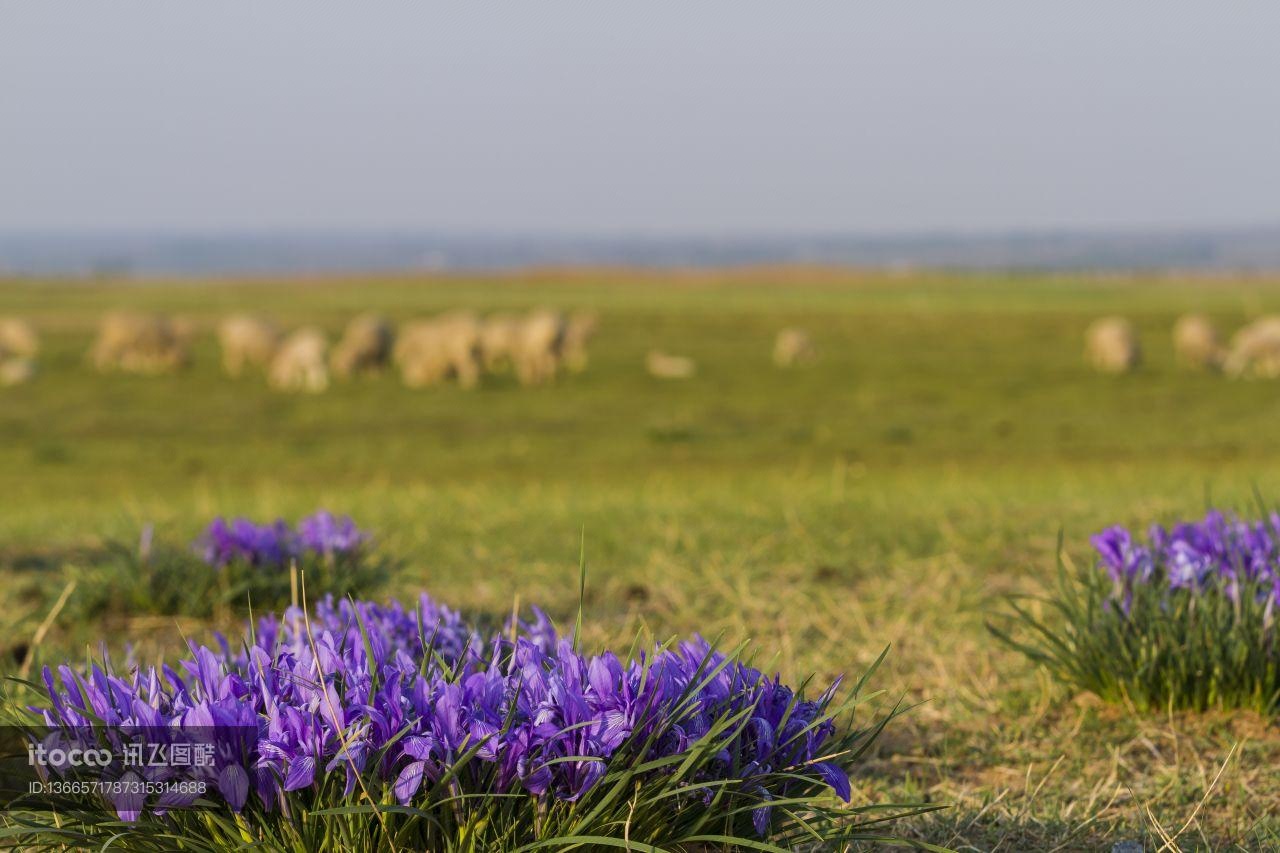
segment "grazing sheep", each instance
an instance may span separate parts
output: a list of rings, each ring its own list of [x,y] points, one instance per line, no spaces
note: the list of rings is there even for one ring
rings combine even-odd
[[[36,370],[34,361],[28,358],[18,357],[0,359],[0,386],[7,387],[25,383],[34,378]]]
[[[353,319],[348,325],[342,338],[332,353],[331,365],[335,374],[342,378],[349,378],[358,374],[370,374],[380,372],[388,363],[392,354],[394,335],[390,324],[382,317],[372,314],[363,314]]]
[[[189,364],[189,331],[166,317],[125,312],[114,312],[105,316],[101,322],[98,337],[90,353],[90,359],[99,371],[117,370],[142,374],[155,374],[173,371]]]
[[[400,329],[393,350],[393,362],[399,369],[403,383],[409,388],[420,388],[439,383],[447,378],[449,370],[442,337],[435,320],[422,320],[403,325]]]
[[[662,379],[678,380],[691,378],[696,372],[696,364],[692,358],[667,354],[656,350],[650,350],[646,357],[646,367],[649,374],[654,377]]]
[[[40,346],[39,338],[34,328],[26,321],[16,318],[0,318],[0,357],[6,355],[15,355],[27,359],[33,359],[38,353]]]
[[[793,327],[780,330],[777,335],[773,351],[773,360],[777,366],[787,368],[812,363],[816,357],[816,350],[808,332],[802,329]]]
[[[520,326],[513,355],[513,361],[517,377],[522,385],[537,385],[553,380],[558,372],[562,357],[567,323],[564,316],[557,311],[540,310],[530,314]]]
[[[1173,330],[1173,338],[1176,356],[1182,365],[1203,369],[1216,370],[1221,367],[1225,356],[1225,349],[1218,331],[1209,318],[1202,314],[1187,314],[1178,319]]]
[[[1280,377],[1280,316],[1269,316],[1258,319],[1239,330],[1233,338],[1230,351],[1223,364],[1226,374],[1233,376],[1250,375],[1267,378]]]
[[[563,363],[567,370],[574,373],[580,373],[586,369],[588,362],[587,345],[598,329],[598,315],[593,312],[574,312],[569,318],[565,330],[563,349]]]
[[[329,383],[329,372],[326,358],[328,342],[323,332],[313,327],[304,327],[294,332],[287,337],[273,357],[268,374],[268,379],[271,386],[281,391],[319,393],[325,390]]]
[[[1108,373],[1121,373],[1130,371],[1137,367],[1141,360],[1141,351],[1136,332],[1130,322],[1126,318],[1112,316],[1099,319],[1088,328],[1086,335],[1086,359],[1097,370]]]
[[[462,388],[473,388],[478,384],[482,369],[481,334],[481,321],[474,312],[466,311],[448,312],[436,318],[448,367],[447,377],[456,380]]]
[[[274,323],[251,315],[239,314],[227,318],[218,326],[217,335],[221,348],[224,369],[228,375],[238,378],[248,366],[266,371],[280,343],[282,333]]]
[[[394,348],[394,361],[400,369],[402,380],[407,387],[416,388],[437,384],[448,379],[455,379],[462,388],[474,388],[478,383],[481,372],[481,325],[477,317],[469,312],[455,312],[404,326]]]
[[[494,314],[485,318],[481,325],[480,336],[480,345],[482,361],[485,369],[490,372],[501,372],[511,367],[521,324],[519,318],[508,314]]]

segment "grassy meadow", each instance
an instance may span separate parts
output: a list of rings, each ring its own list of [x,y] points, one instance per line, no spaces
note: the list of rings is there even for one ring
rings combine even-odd
[[[579,544],[586,542],[588,641],[626,646],[638,632],[747,638],[785,676],[856,674],[892,646],[875,682],[884,703],[922,703],[891,726],[854,786],[858,802],[929,800],[952,808],[914,819],[907,834],[958,850],[1098,850],[1130,838],[1164,850],[1280,848],[1280,729],[1255,715],[1142,715],[1062,692],[985,630],[1007,593],[1044,591],[1053,580],[1059,529],[1071,559],[1090,560],[1087,536],[1110,522],[1140,525],[1201,513],[1207,503],[1250,510],[1255,492],[1280,502],[1280,384],[1197,373],[1176,367],[1169,332],[1180,312],[1204,310],[1229,332],[1260,313],[1280,310],[1280,280],[1159,277],[877,275],[821,270],[756,270],[727,272],[543,271],[523,274],[265,281],[0,281],[0,313],[30,318],[44,335],[38,379],[0,393],[0,672],[16,673],[71,568],[90,569],[108,541],[133,543],[149,523],[159,539],[185,544],[216,514],[295,518],[320,506],[351,515],[405,565],[374,597],[424,590],[467,613],[496,615],[535,602],[565,625],[577,611]],[[313,322],[336,334],[356,311],[377,310],[398,321],[453,308],[514,311],[543,305],[600,312],[588,370],[543,388],[520,388],[511,377],[488,378],[479,389],[404,390],[393,375],[339,385],[316,397],[271,393],[260,378],[224,378],[211,328],[230,310],[262,312],[290,326]],[[192,368],[171,377],[96,376],[83,360],[101,313],[128,306],[192,318],[201,328]],[[181,648],[182,637],[214,628],[178,614],[93,624],[75,618],[75,591],[34,652],[36,663],[79,655],[102,639],[152,655]],[[1143,336],[1145,365],[1131,376],[1099,376],[1084,366],[1082,335],[1090,320],[1106,312],[1129,315]],[[791,324],[809,329],[820,352],[816,365],[781,371],[769,359],[774,333]],[[648,377],[642,359],[651,347],[697,359],[697,377],[674,383]]]

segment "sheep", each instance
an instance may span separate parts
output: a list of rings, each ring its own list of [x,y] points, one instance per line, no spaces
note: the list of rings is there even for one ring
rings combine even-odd
[[[538,385],[554,379],[560,367],[567,323],[563,315],[558,312],[549,310],[539,310],[530,314],[520,326],[514,350],[513,361],[517,377],[522,385]]]
[[[114,312],[105,316],[100,324],[99,335],[90,353],[90,358],[95,367],[102,372],[113,370],[144,374],[170,372],[187,365],[190,359],[188,340],[190,331],[166,317],[125,312]]]
[[[651,376],[662,379],[677,380],[692,378],[696,372],[696,364],[692,358],[667,354],[656,350],[650,350],[646,357],[646,369]]]
[[[34,328],[24,320],[10,317],[0,319],[0,386],[7,387],[25,383],[34,378],[36,371],[35,358],[40,348],[39,338]]]
[[[330,361],[334,374],[342,378],[349,378],[355,375],[377,373],[386,366],[392,354],[394,335],[390,324],[383,318],[374,314],[363,314],[353,319],[348,325],[342,338],[333,351]]]
[[[403,384],[411,388],[424,387],[442,382],[447,377],[449,370],[440,332],[434,320],[424,320],[405,324],[399,331],[393,350],[393,362],[399,369]]]
[[[405,385],[412,388],[434,385],[451,378],[464,388],[473,388],[478,384],[481,372],[481,327],[478,318],[470,312],[455,312],[427,320],[408,324],[402,329],[393,354]]]
[[[579,311],[574,313],[569,317],[565,330],[563,349],[563,362],[566,369],[574,373],[580,373],[586,369],[588,362],[587,342],[595,335],[598,328],[598,315],[593,312]]]
[[[1218,331],[1209,318],[1202,314],[1188,314],[1178,318],[1173,330],[1173,340],[1177,359],[1185,366],[1203,369],[1216,370],[1221,367],[1225,356],[1225,349]]]
[[[1230,351],[1222,365],[1228,375],[1235,377],[1251,375],[1267,378],[1280,377],[1280,316],[1273,315],[1258,319],[1239,330],[1233,338]]]
[[[1121,373],[1130,371],[1137,367],[1141,360],[1141,351],[1138,338],[1132,325],[1126,318],[1112,316],[1102,318],[1091,324],[1086,333],[1086,360],[1098,371],[1109,373]]]
[[[444,314],[436,319],[447,364],[447,376],[457,381],[461,388],[473,388],[478,384],[482,369],[481,338],[481,321],[472,311],[457,311]]]
[[[773,362],[779,367],[787,368],[812,363],[816,357],[816,351],[811,338],[807,331],[799,328],[790,327],[780,330],[776,337],[773,352]]]
[[[485,318],[480,328],[480,341],[481,357],[485,370],[496,373],[511,368],[521,324],[519,318],[509,314],[494,314]]]
[[[0,319],[0,356],[7,355],[18,356],[25,359],[34,359],[39,352],[40,344],[39,338],[34,328],[27,322],[19,318],[5,317]]]
[[[329,372],[326,359],[328,342],[323,332],[313,327],[305,327],[295,331],[286,338],[272,359],[267,377],[271,386],[281,391],[319,393],[327,389],[329,382]]]
[[[230,377],[239,377],[248,366],[266,371],[279,345],[282,336],[279,327],[267,320],[250,315],[240,314],[225,318],[218,328],[217,335],[221,348],[224,369]]]

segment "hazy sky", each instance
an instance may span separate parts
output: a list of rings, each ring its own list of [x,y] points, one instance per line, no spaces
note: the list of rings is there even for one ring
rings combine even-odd
[[[0,0],[0,229],[92,228],[202,230],[341,228],[647,234],[1263,224],[1280,222],[1280,3],[1134,2],[725,2],[376,2],[12,2]]]

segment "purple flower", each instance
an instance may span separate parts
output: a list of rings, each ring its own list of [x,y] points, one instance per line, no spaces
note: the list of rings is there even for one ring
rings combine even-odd
[[[368,534],[360,530],[349,516],[336,517],[327,511],[322,510],[300,520],[297,526],[297,538],[302,547],[324,557],[340,556],[356,552],[369,538]]]
[[[97,666],[82,676],[67,666],[41,673],[50,704],[38,712],[55,733],[100,723],[174,733],[203,732],[217,745],[216,760],[207,770],[208,787],[232,810],[288,808],[290,799],[319,786],[329,774],[338,774],[349,796],[360,779],[382,786],[401,804],[418,803],[448,777],[452,794],[524,793],[536,798],[572,802],[591,795],[617,760],[631,768],[650,761],[653,773],[670,773],[677,766],[655,760],[684,753],[694,742],[711,736],[713,759],[683,781],[695,797],[707,796],[698,786],[731,780],[755,804],[750,818],[762,836],[773,818],[769,802],[795,796],[801,786],[833,788],[846,802],[851,794],[847,774],[824,758],[835,727],[827,712],[836,686],[810,701],[741,661],[728,659],[700,638],[624,661],[612,654],[583,655],[559,637],[545,614],[486,636],[467,624],[454,612],[423,595],[413,608],[324,598],[309,617],[296,608],[263,618],[239,646],[218,637],[219,651],[197,645],[173,666],[133,670],[127,678]],[[129,800],[115,805],[124,820],[181,803]],[[235,525],[221,525],[210,538],[234,540]],[[730,716],[742,722],[726,728],[716,724]]]
[[[1166,552],[1166,562],[1165,567],[1168,577],[1169,585],[1173,588],[1181,588],[1200,589],[1214,572],[1216,564],[1213,554],[1199,551],[1185,540],[1173,541]]]
[[[229,522],[221,517],[215,518],[194,545],[206,563],[217,569],[232,563],[241,563],[256,567],[282,567],[291,560],[308,554],[327,559],[357,554],[370,538],[367,533],[359,529],[349,516],[339,517],[322,510],[299,521],[295,529],[291,529],[282,519],[266,524],[258,524],[246,518],[237,518]]]
[[[1152,560],[1149,550],[1135,543],[1128,530],[1120,526],[1114,526],[1104,530],[1092,537],[1091,541],[1098,553],[1103,564],[1117,583],[1123,583],[1135,580],[1146,581],[1150,576],[1152,569]]]
[[[240,561],[254,566],[282,566],[292,557],[296,555],[296,542],[293,534],[283,520],[268,524],[259,525],[245,518],[238,518],[229,523],[221,517],[214,519],[196,545],[204,561],[213,567],[220,568],[232,562]]]
[[[1274,513],[1261,520],[1246,521],[1212,509],[1201,521],[1178,523],[1169,528],[1154,524],[1149,530],[1146,543],[1141,543],[1125,528],[1117,526],[1105,529],[1090,539],[1097,550],[1099,567],[1105,568],[1115,584],[1114,598],[1120,602],[1120,610],[1127,615],[1135,590],[1140,586],[1160,582],[1168,591],[1187,590],[1200,595],[1210,588],[1237,601],[1243,582],[1261,586],[1259,595],[1270,598],[1269,607],[1280,602],[1280,516]]]

